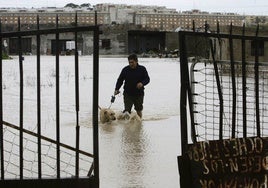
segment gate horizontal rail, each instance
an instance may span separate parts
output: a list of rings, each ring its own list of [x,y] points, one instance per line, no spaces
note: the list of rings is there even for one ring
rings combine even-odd
[[[77,26],[77,27],[59,28],[46,29],[21,31],[5,32],[0,33],[1,37],[3,38],[7,38],[23,36],[43,35],[50,34],[62,33],[73,32],[94,31],[99,29],[95,27],[97,26]]]
[[[53,139],[46,137],[42,135],[40,135],[40,137],[43,141],[44,140],[50,142],[50,143],[57,144],[57,143],[58,142]],[[63,143],[60,143],[58,144],[62,147],[73,151],[77,151],[77,149],[68,145]],[[7,122],[3,121],[3,125],[5,125],[14,129],[19,130],[21,129],[17,126]],[[38,134],[33,132],[26,129],[22,129],[23,132],[36,137],[39,137],[39,135]],[[78,150],[79,153],[89,157],[94,158],[94,155],[90,153],[80,150]]]

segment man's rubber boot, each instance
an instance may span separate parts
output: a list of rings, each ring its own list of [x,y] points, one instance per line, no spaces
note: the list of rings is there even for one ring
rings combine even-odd
[[[142,111],[137,111],[137,115],[142,119]]]

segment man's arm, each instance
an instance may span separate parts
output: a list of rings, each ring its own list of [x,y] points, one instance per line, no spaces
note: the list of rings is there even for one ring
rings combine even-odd
[[[144,68],[143,73],[144,71],[143,75],[144,73],[144,77],[142,81],[140,82],[144,85],[143,86],[147,85],[150,81],[150,78],[147,71],[145,67]]]
[[[117,80],[115,88],[114,95],[116,95],[120,93],[119,89],[120,89],[122,85],[125,78],[124,77],[124,69],[123,69],[120,74]]]

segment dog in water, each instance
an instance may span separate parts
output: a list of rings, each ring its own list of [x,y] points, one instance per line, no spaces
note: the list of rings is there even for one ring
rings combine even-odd
[[[99,106],[100,112],[100,122],[104,124],[105,123],[111,123],[111,122],[116,120],[116,116],[114,111],[110,109],[106,108],[100,108]]]
[[[116,120],[117,119],[119,121],[123,121],[129,123],[141,123],[142,120],[141,119],[137,114],[136,112],[131,113],[127,112],[120,112],[117,116]]]

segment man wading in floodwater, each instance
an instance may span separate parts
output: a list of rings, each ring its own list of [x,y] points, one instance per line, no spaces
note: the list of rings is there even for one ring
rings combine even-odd
[[[124,67],[121,72],[117,80],[115,89],[114,94],[115,95],[119,94],[120,92],[119,90],[123,83],[124,81],[124,93],[123,91],[124,99],[124,111],[122,112],[127,112],[131,113],[132,106],[134,105],[134,109],[135,109],[140,118],[142,118],[143,103],[144,97],[144,86],[148,84],[150,82],[150,78],[146,69],[144,66],[138,64],[138,59],[136,54],[132,54],[127,57],[129,58],[128,59],[129,65]]]

